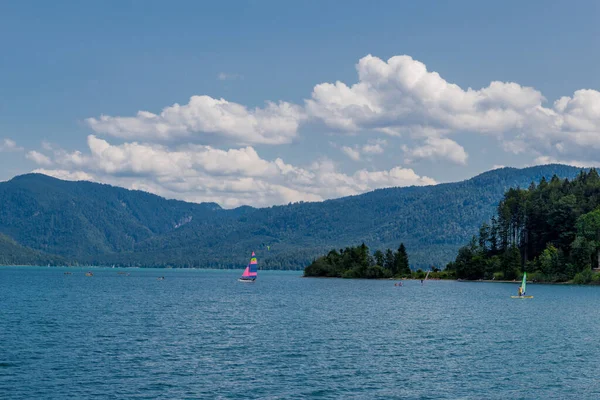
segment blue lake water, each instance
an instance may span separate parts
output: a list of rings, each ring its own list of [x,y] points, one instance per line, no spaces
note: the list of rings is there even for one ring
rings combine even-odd
[[[94,277],[86,277],[81,268],[0,267],[0,399],[130,398],[143,399],[217,398],[226,399],[332,398],[357,399],[600,399],[600,306],[600,287],[527,285],[533,300],[513,300],[518,284],[500,284],[429,281],[422,287],[418,281],[407,281],[404,287],[396,287],[389,281],[302,279],[299,272],[259,271],[259,280],[252,285],[235,281],[241,271],[128,269],[129,276],[117,275],[118,269],[92,269]]]

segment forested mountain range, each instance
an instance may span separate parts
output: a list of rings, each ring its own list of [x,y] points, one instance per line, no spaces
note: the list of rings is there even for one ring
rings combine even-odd
[[[433,186],[379,189],[365,194],[321,202],[301,203],[263,208],[242,207],[227,211],[214,203],[197,204],[165,199],[145,192],[128,190],[98,183],[64,181],[38,174],[22,175],[0,184],[0,232],[11,239],[11,261],[3,261],[0,246],[0,263],[23,264],[45,263],[69,263],[110,265],[238,268],[246,263],[251,251],[256,251],[262,268],[301,269],[316,258],[332,249],[363,242],[373,250],[397,247],[402,241],[408,249],[412,267],[443,266],[454,257],[459,247],[477,233],[481,222],[490,219],[507,189],[513,187],[525,188],[544,177],[574,178],[580,172],[579,168],[554,164],[521,169],[503,168],[487,172],[462,182],[441,184]],[[21,249],[23,258],[19,258],[17,248]]]

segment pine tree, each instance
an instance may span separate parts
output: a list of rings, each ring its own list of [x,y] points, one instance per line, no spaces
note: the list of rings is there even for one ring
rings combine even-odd
[[[380,250],[377,250],[373,255],[376,265],[383,267],[385,266],[385,257],[384,253]]]
[[[502,271],[506,279],[513,279],[525,266],[533,272],[541,272],[544,280],[563,281],[572,279],[579,273],[600,265],[600,177],[597,171],[593,169],[588,172],[583,171],[574,179],[560,179],[555,174],[549,182],[543,178],[538,185],[532,184],[525,190],[511,188],[505,194],[497,209],[497,215],[491,220],[491,227],[484,223],[480,229],[478,238],[469,245],[462,248],[452,266],[459,277],[470,279],[479,275],[480,265],[485,265],[484,272],[485,276],[489,276],[496,272]]]
[[[397,271],[396,269],[395,258],[393,251],[391,249],[387,249],[386,253],[385,254],[384,264],[384,268],[390,270],[393,275],[396,275]]]
[[[481,226],[479,232],[479,245],[480,249],[482,252],[486,252],[488,248],[488,243],[490,239],[490,227],[485,221]]]
[[[407,254],[406,249],[403,243],[401,243],[395,256],[396,273],[405,276],[411,276],[411,271],[409,265],[408,255]]]
[[[577,223],[578,232],[580,236],[588,240],[595,251],[596,255],[593,266],[597,268],[600,266],[600,209],[599,209],[583,215],[578,218]]]
[[[497,254],[498,250],[498,226],[496,217],[494,215],[491,222],[492,222],[490,232],[490,238],[489,240],[490,244],[490,251],[493,255]]]

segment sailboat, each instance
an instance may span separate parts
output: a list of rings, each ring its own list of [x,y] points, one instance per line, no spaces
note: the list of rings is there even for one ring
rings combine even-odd
[[[257,260],[254,252],[252,252],[251,258],[250,262],[244,271],[242,275],[238,280],[238,281],[243,282],[253,282],[256,280],[257,276]]]
[[[524,299],[530,299],[534,297],[532,296],[526,296],[526,272],[524,272],[523,277],[523,279],[520,288],[520,294],[517,296],[511,296],[511,298]]]

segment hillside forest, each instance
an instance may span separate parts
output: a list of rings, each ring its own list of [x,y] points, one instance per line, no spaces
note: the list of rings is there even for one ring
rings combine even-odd
[[[572,180],[553,177],[548,181],[543,177],[536,186],[533,182],[527,189],[511,188],[505,193],[497,208],[497,212],[488,222],[484,222],[468,244],[460,248],[455,260],[447,265],[446,269],[460,279],[494,279],[509,280],[518,279],[525,270],[530,280],[548,282],[562,282],[571,281],[578,283],[600,282],[600,274],[593,273],[600,265],[600,177],[595,169],[582,171]]]

